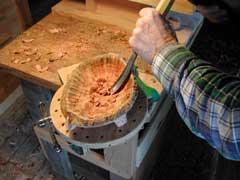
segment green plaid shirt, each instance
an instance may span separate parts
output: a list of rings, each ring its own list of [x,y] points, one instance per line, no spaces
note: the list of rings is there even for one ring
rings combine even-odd
[[[240,78],[235,77],[228,74],[224,73],[217,69],[209,63],[197,58],[193,53],[186,49],[181,45],[170,45],[162,50],[159,54],[156,55],[153,61],[152,68],[153,72],[170,96],[174,97],[178,111],[183,120],[192,132],[198,136],[204,139],[221,153],[225,158],[236,160],[240,160]]]

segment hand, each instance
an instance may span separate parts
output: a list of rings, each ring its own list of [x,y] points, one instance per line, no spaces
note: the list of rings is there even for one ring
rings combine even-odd
[[[198,5],[197,7],[196,5],[196,9],[205,17],[211,22],[216,23],[223,23],[229,20],[229,15],[227,11],[228,10],[226,10],[222,8],[217,5],[208,6]]]
[[[152,8],[144,8],[139,13],[140,17],[137,21],[135,29],[133,31],[132,35],[129,40],[130,45],[139,56],[148,63],[151,64],[155,55],[168,45],[176,43],[177,41],[176,37],[174,33],[169,27],[169,26],[164,20],[157,12],[157,11]]]

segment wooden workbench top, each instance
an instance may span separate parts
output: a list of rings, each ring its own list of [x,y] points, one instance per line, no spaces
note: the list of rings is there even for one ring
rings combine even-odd
[[[130,31],[124,30],[114,25],[106,24],[97,20],[91,20],[85,17],[75,19],[75,18],[62,16],[56,13],[52,13],[26,31],[12,42],[0,51],[0,68],[1,68],[23,79],[28,80],[49,89],[55,90],[59,88],[62,84],[58,76],[57,71],[58,69],[72,65],[81,62],[87,62],[97,55],[111,52],[118,53],[127,58],[131,53],[131,49],[128,44],[128,39],[130,35]],[[142,61],[138,60],[137,65],[146,72],[150,72],[150,67]],[[182,42],[188,38],[186,37],[182,37]]]

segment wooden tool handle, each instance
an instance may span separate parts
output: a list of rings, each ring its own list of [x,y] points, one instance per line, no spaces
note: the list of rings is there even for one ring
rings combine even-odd
[[[160,0],[160,1],[157,6],[156,9],[156,11],[160,14],[164,16],[168,15],[167,14],[174,2],[174,0]]]

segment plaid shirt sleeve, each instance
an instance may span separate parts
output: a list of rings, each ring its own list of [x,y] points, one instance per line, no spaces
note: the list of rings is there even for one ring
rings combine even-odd
[[[174,97],[178,111],[183,120],[190,130],[196,135],[206,140],[209,144],[215,148],[226,158],[234,160],[240,160],[240,79],[231,75],[223,73],[211,65],[211,64],[199,59],[191,52],[180,45],[170,45],[162,50],[159,54],[156,55],[153,61],[152,68],[153,72],[170,96]]]

